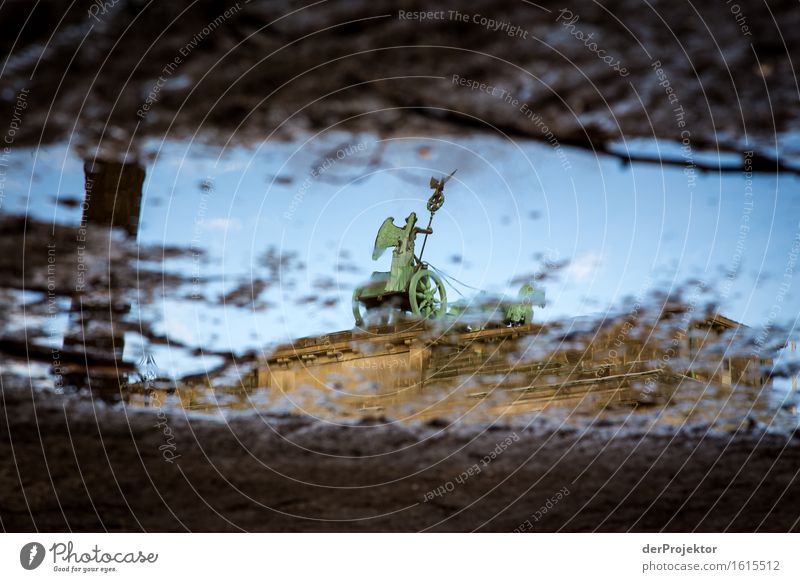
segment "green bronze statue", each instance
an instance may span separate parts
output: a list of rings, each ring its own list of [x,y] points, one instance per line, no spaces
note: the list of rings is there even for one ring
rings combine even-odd
[[[417,259],[414,253],[415,238],[419,234],[423,233],[427,235],[432,234],[432,228],[420,228],[416,226],[417,220],[416,213],[412,212],[406,219],[405,227],[395,226],[393,217],[386,218],[379,230],[376,239],[372,256],[373,260],[378,260],[387,248],[394,247],[389,280],[385,287],[385,291],[390,292],[405,291],[414,272],[414,267]]]
[[[519,291],[519,302],[510,305],[506,310],[505,323],[513,327],[525,325],[529,325],[532,321],[533,317],[533,306],[536,305],[540,307],[545,307],[545,295],[544,290],[537,289],[530,283],[524,283]]]
[[[409,214],[403,226],[395,225],[393,216],[386,218],[378,230],[371,259],[379,260],[387,249],[393,248],[390,270],[383,272],[373,272],[368,282],[354,290],[352,301],[353,314],[357,326],[363,326],[362,308],[368,311],[390,307],[389,313],[410,313],[422,319],[441,317],[448,313],[445,286],[438,272],[422,260],[428,236],[433,233],[431,226],[434,215],[442,206],[445,200],[443,191],[446,183],[456,171],[439,180],[431,177],[430,186],[434,191],[426,204],[431,217],[426,228],[417,227],[417,216],[414,211]],[[502,302],[494,306],[490,312],[499,314],[498,325],[517,326],[531,324],[534,305],[545,306],[544,290],[537,289],[529,282],[520,288],[518,301],[511,303]],[[466,315],[468,304],[452,305],[449,315],[456,317]],[[425,235],[419,255],[414,254],[416,238],[420,233]],[[480,330],[491,324],[488,320],[483,323],[476,323],[470,326]],[[478,305],[477,312],[483,311],[485,306]]]
[[[427,207],[430,213],[430,219],[427,228],[417,228],[417,215],[413,212],[407,217],[404,227],[395,225],[393,217],[386,218],[377,233],[372,256],[373,260],[378,260],[387,248],[393,248],[391,267],[389,272],[373,272],[368,283],[355,289],[353,296],[353,312],[356,325],[360,326],[364,324],[361,312],[362,307],[368,310],[384,307],[390,307],[397,311],[411,313],[415,316],[427,319],[445,315],[447,307],[446,292],[442,279],[421,259],[429,235],[433,232],[431,226],[434,215],[444,203],[444,185],[456,171],[438,181],[432,177],[429,186],[435,190],[428,201]],[[417,234],[425,234],[419,257],[415,253],[415,243]]]
[[[533,306],[545,307],[545,290],[534,287],[533,283],[526,283],[520,288],[517,301],[512,301],[491,295],[483,291],[470,300],[462,300],[450,305],[448,311],[448,316],[461,320],[460,323],[469,331],[476,331],[500,327],[517,327],[531,324],[533,319]]]

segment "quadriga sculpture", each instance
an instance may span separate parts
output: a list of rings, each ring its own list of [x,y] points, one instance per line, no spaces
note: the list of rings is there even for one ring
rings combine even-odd
[[[355,289],[352,302],[356,325],[363,326],[362,308],[370,310],[388,307],[426,319],[444,316],[447,310],[447,299],[445,286],[440,276],[421,260],[428,235],[432,234],[431,224],[434,216],[444,203],[443,187],[456,171],[439,180],[431,177],[430,186],[434,191],[426,204],[430,214],[429,225],[425,228],[417,227],[417,217],[414,212],[410,213],[402,227],[395,225],[393,217],[387,218],[381,226],[376,237],[372,258],[377,261],[387,248],[393,248],[390,272],[373,272],[368,283]],[[414,253],[417,234],[425,234],[419,257]]]

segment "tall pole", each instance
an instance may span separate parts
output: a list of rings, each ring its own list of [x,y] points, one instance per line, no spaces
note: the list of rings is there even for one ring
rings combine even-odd
[[[434,215],[441,207],[445,200],[443,190],[445,183],[454,175],[457,170],[454,170],[451,174],[438,180],[432,177],[430,183],[430,187],[434,188],[434,192],[429,199],[427,204],[427,208],[430,212],[430,216],[428,225],[426,229],[429,231],[431,226]],[[428,236],[428,232],[426,232],[418,260],[421,262]]]
[[[422,256],[424,252],[428,236],[428,234],[426,231],[423,241],[419,257],[419,261],[421,262]],[[429,230],[431,226],[433,217],[435,212],[431,212],[430,215],[429,222],[427,228],[427,230]]]

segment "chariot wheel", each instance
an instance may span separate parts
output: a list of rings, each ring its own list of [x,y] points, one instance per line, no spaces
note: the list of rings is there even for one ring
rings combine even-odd
[[[427,269],[421,269],[414,274],[409,285],[409,297],[412,314],[426,319],[444,316],[446,309],[446,290],[440,277]]]

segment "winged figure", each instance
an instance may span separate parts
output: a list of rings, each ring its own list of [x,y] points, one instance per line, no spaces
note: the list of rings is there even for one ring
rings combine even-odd
[[[413,265],[415,260],[414,249],[415,238],[419,234],[432,234],[432,228],[420,228],[416,226],[417,220],[417,215],[413,211],[406,219],[405,225],[401,227],[395,225],[393,217],[387,218],[381,226],[376,237],[372,258],[375,260],[379,259],[387,248],[394,247],[390,276],[385,289],[388,292],[405,290],[413,273]]]

